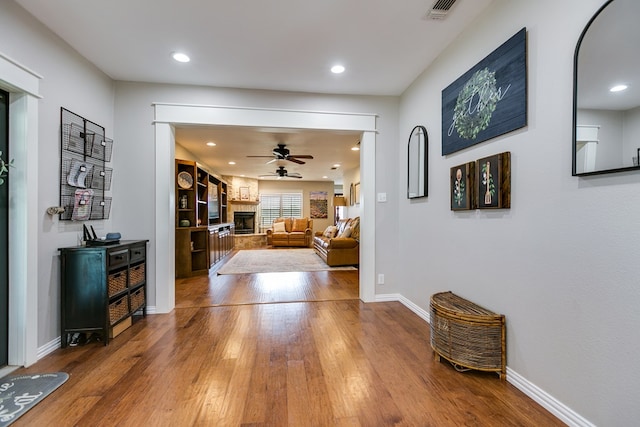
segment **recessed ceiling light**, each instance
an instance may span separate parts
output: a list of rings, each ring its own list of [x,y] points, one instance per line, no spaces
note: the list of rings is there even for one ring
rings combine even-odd
[[[359,151],[360,149],[361,148],[357,145],[353,147],[350,149],[353,151]]]
[[[333,167],[335,168],[339,168],[340,166],[340,164],[334,164]]]
[[[189,56],[183,53],[179,52],[174,52],[172,55],[173,59],[179,62],[185,63],[190,61],[190,60]]]
[[[321,178],[326,179],[328,178],[328,176],[324,176]]]
[[[343,73],[345,71],[345,67],[341,65],[334,65],[333,67],[332,65],[331,71],[332,73],[337,74]]]
[[[229,161],[228,164],[230,165],[234,165],[237,163],[233,161]]]
[[[610,92],[618,92],[626,90],[628,87],[627,85],[621,84],[622,85],[617,85],[612,87],[610,90]]]
[[[210,141],[205,144],[208,146],[212,146],[210,147],[216,146],[216,143]]]

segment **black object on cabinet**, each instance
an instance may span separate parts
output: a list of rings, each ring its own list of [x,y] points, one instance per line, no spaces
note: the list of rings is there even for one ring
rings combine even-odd
[[[75,333],[100,333],[105,345],[108,345],[110,329],[129,318],[135,313],[141,310],[144,317],[146,313],[146,244],[149,240],[133,240],[107,246],[80,246],[58,249],[61,253],[61,347],[66,347],[70,342],[70,336]]]

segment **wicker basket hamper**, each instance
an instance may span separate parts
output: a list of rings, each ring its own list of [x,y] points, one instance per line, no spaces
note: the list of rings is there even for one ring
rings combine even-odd
[[[116,323],[121,319],[127,316],[129,312],[129,307],[128,296],[124,295],[123,297],[109,304],[109,315],[110,325],[114,325]]]
[[[138,265],[130,268],[129,273],[129,288],[133,287],[141,283],[145,280],[145,265],[146,264],[142,263]]]
[[[141,308],[145,303],[145,291],[144,287],[142,287],[130,294],[130,298],[131,310],[133,312],[135,312]]]
[[[505,319],[504,315],[494,313],[450,292],[442,292],[431,295],[430,310],[431,345],[435,353],[436,360],[443,358],[452,363],[456,369],[461,370],[473,369],[484,371],[497,372],[502,380],[506,378],[506,340]]]
[[[108,296],[110,297],[115,295],[120,292],[126,289],[127,285],[127,271],[121,271],[116,273],[110,274],[108,277]]]

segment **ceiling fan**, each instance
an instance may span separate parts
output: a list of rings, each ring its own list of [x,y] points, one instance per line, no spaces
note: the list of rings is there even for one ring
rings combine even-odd
[[[259,177],[277,177],[277,179],[286,178],[296,178],[300,179],[303,177],[298,173],[288,173],[288,171],[283,167],[285,166],[279,166],[275,173],[274,173],[259,175]]]
[[[313,159],[313,156],[309,155],[294,155],[290,154],[290,150],[286,148],[286,144],[277,144],[277,148],[274,148],[271,156],[246,156],[255,158],[260,157],[273,157],[273,159],[266,164],[272,163],[278,160],[287,160],[299,164],[305,164],[305,162],[299,159]]]

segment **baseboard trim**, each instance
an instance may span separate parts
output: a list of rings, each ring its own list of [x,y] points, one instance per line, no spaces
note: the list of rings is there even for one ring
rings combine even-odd
[[[61,337],[59,336],[53,340],[38,348],[37,351],[37,360],[39,360],[61,347]]]
[[[430,316],[429,312],[423,309],[402,295],[398,293],[392,294],[377,294],[376,297],[375,302],[400,302],[428,323],[430,323]]]
[[[566,424],[573,427],[596,427],[595,425],[537,386],[507,366],[507,381],[524,393]]]
[[[146,309],[146,314],[158,314],[157,307],[155,306],[148,306]]]
[[[595,425],[534,384],[529,381],[513,370],[507,367],[507,381],[513,385],[564,423],[571,427],[596,427]],[[401,303],[428,323],[430,323],[430,317],[429,313],[399,293],[394,294],[380,294],[376,295],[375,302],[387,302],[396,301]]]
[[[394,294],[376,294],[375,302],[399,302],[401,298],[403,298],[401,294],[396,293]]]

